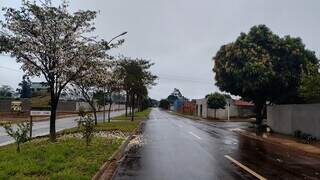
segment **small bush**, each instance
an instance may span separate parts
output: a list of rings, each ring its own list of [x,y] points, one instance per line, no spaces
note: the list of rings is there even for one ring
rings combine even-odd
[[[79,111],[80,120],[79,118],[78,122],[78,126],[79,130],[82,134],[82,138],[86,139],[86,144],[88,147],[93,137],[95,129],[95,124],[94,119],[93,119],[91,114],[87,114],[86,112],[81,109]]]
[[[17,149],[16,149],[19,154],[20,150],[20,144],[27,142],[29,140],[30,140],[29,134],[30,130],[30,123],[19,123],[18,122],[17,127],[15,131],[11,124],[6,124],[3,126],[7,134],[14,139],[17,145]]]
[[[298,138],[304,141],[302,142],[305,143],[309,144],[317,140],[318,139],[310,134],[304,133],[303,132],[299,130],[295,130],[297,131],[294,131],[294,137]]]

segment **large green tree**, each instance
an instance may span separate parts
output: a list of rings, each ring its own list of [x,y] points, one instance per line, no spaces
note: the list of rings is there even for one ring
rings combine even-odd
[[[12,98],[13,92],[13,91],[12,87],[11,87],[7,85],[2,85],[0,88],[0,98]]]
[[[130,102],[131,106],[131,119],[133,122],[134,116],[134,112],[138,100],[141,100],[141,97],[146,96],[147,96],[148,88],[155,85],[155,81],[158,77],[151,73],[150,69],[154,64],[147,60],[141,59],[134,59],[130,58],[122,57],[119,61],[115,70],[115,72],[121,82],[122,90],[123,88],[127,95],[126,102],[126,108],[127,110],[128,102]]]
[[[320,80],[319,65],[312,64],[308,64],[308,69],[302,73],[302,78],[300,87],[299,91],[301,95],[305,100],[306,102],[311,103],[319,103],[320,101]]]
[[[19,92],[20,96],[20,98],[30,98],[32,96],[32,92],[31,85],[32,84],[29,78],[30,77],[28,77],[24,75],[22,81],[17,85],[21,86],[16,90]]]
[[[161,99],[159,103],[159,107],[163,109],[167,109],[165,110],[170,109],[170,102],[166,99]]]
[[[241,33],[236,41],[222,46],[214,58],[214,66],[213,70],[215,74],[216,84],[222,91],[228,92],[234,95],[240,96],[246,100],[253,101],[256,108],[256,121],[260,125],[264,116],[266,106],[266,102],[279,104],[288,103],[299,103],[303,102],[299,95],[299,86],[301,79],[302,70],[307,69],[307,63],[315,64],[319,63],[314,52],[307,49],[300,38],[295,38],[288,36],[280,37],[272,32],[266,25],[253,26],[248,33]]]
[[[207,98],[207,104],[209,108],[214,109],[214,117],[216,120],[216,110],[219,109],[224,109],[226,105],[226,99],[225,95],[221,94],[217,92],[209,94],[205,97]]]

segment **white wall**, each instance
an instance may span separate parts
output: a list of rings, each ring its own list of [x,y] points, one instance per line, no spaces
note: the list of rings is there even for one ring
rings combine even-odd
[[[225,109],[217,109],[216,112],[216,118],[221,119],[228,119],[228,108],[226,105]],[[234,117],[238,116],[238,111],[237,107],[231,104],[229,108],[230,117]],[[208,117],[210,118],[214,118],[214,111],[216,110],[208,108]]]
[[[267,107],[267,123],[273,131],[285,134],[293,135],[294,131],[299,130],[305,133],[310,134],[320,139],[320,104],[301,104],[297,105],[293,104],[291,105],[275,105]]]
[[[204,97],[204,99],[197,99],[196,102],[196,106],[198,106],[198,108],[196,108],[196,116],[203,117],[203,118],[207,118],[207,101]],[[200,106],[202,105],[202,115],[200,111]]]
[[[205,118],[214,118],[214,109],[207,108],[207,101],[204,97],[204,99],[197,99],[196,101],[196,105],[198,105],[198,110],[196,115],[200,117],[201,117],[200,112],[200,106],[201,104],[203,108],[202,113],[202,117]],[[216,112],[216,118],[221,119],[228,119],[228,108],[226,105],[225,109],[217,109]],[[238,108],[232,104],[230,106],[230,117],[235,117],[239,115],[238,110]]]

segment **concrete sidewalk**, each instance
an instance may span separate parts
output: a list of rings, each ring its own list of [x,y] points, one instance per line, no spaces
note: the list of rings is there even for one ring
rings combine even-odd
[[[306,154],[320,158],[320,143],[316,142],[312,144],[305,144],[301,142],[300,142],[295,138],[287,135],[283,135],[275,133],[263,133],[262,135],[258,135],[254,132],[249,131],[244,129],[233,129],[232,131],[236,132],[244,136],[246,136],[254,139],[273,144],[277,145],[281,145],[285,147],[289,148],[292,150],[299,151]]]

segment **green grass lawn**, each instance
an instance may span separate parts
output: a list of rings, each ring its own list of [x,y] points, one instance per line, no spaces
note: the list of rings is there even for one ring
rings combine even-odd
[[[151,108],[150,108],[143,111],[135,113],[134,121],[131,121],[131,117],[125,117],[125,115],[118,116],[111,119],[110,123],[107,122],[107,119],[105,123],[98,123],[98,125],[96,127],[96,131],[121,131],[127,133],[133,132],[139,125],[140,122],[148,117],[151,111]],[[70,129],[68,129],[61,132],[63,133],[72,133],[77,132],[78,128],[72,128]]]
[[[125,115],[123,115],[112,118],[110,123],[107,122],[98,124],[97,129],[98,130],[106,130],[108,131],[113,130],[117,131],[117,130],[125,132],[131,132],[135,130],[138,126],[140,122],[148,117],[151,111],[151,108],[150,108],[143,111],[135,113],[134,120],[135,121],[131,121],[131,117],[125,117]]]
[[[106,138],[101,138],[95,137],[90,146],[86,147],[84,140],[81,140],[73,138],[63,139],[65,140],[60,139],[55,143],[51,143],[46,140],[29,142],[22,145],[20,153],[16,153],[16,146],[14,145],[5,146],[0,148],[0,179],[91,179],[101,166],[122,143],[123,139],[115,139],[111,140]]]
[[[152,109],[150,108],[149,108],[145,110],[140,112],[136,112],[134,116],[134,120],[138,120],[136,121],[142,120],[146,118],[147,118],[150,113]],[[111,119],[114,120],[131,120],[131,116],[129,114],[128,117],[125,117],[125,115],[121,115],[123,116],[118,116]]]
[[[110,139],[99,137],[94,137],[91,145],[87,147],[84,139],[78,139],[69,137],[71,138],[59,138],[56,143],[52,143],[45,139],[35,140],[21,145],[21,152],[17,153],[15,144],[0,147],[0,179],[91,179],[101,166],[117,149],[120,146],[124,139]],[[141,121],[148,117],[151,109],[148,109],[144,111],[136,113],[135,120],[131,122],[129,117],[120,116],[112,119],[110,123],[101,123],[96,127],[98,131],[120,131],[128,133],[133,132],[138,126]],[[69,133],[74,132],[78,129],[75,128],[63,131]]]

